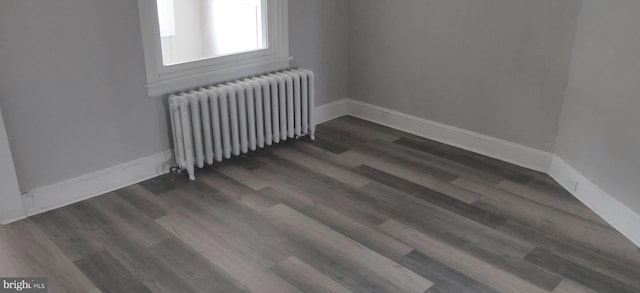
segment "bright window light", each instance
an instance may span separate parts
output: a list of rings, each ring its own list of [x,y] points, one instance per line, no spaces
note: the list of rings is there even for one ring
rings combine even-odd
[[[175,23],[174,0],[157,0],[157,6],[159,19],[160,33],[161,37],[170,37],[176,35]]]
[[[164,65],[170,65],[183,63],[263,49],[267,47],[266,22],[266,0],[158,0],[158,19],[159,19],[163,61]]]

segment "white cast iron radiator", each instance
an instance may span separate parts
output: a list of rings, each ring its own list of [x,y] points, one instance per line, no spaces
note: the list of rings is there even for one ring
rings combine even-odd
[[[211,164],[273,144],[311,134],[311,139],[315,139],[314,99],[314,74],[310,70],[300,69],[292,69],[214,86],[176,95],[169,96],[170,115],[174,144],[175,160],[180,170],[187,170],[191,180],[195,179],[195,166],[202,168],[206,164]]]

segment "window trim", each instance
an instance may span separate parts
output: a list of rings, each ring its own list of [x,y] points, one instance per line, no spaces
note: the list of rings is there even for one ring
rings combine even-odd
[[[145,86],[151,98],[178,91],[210,84],[227,81],[250,75],[287,68],[290,64],[288,36],[288,0],[267,0],[268,48],[248,52],[216,57],[172,65],[165,66],[163,63],[159,23],[157,12],[156,0],[138,0],[138,5],[146,71],[147,82]]]

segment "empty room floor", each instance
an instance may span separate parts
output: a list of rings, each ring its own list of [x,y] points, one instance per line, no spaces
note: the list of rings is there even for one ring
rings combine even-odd
[[[305,139],[274,146],[242,158],[229,161],[197,172],[197,181],[189,182],[184,177],[167,175],[20,221],[0,228],[0,276],[48,277],[50,292],[432,292],[640,292],[640,253],[636,247],[546,175],[351,117],[342,117],[319,126],[316,142]]]

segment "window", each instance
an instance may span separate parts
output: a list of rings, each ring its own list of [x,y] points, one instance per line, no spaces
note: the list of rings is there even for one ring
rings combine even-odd
[[[147,74],[147,87],[150,96],[157,96],[181,90],[234,79],[249,75],[285,68],[289,66],[288,45],[287,0],[138,0]]]
[[[161,38],[172,37],[176,35],[175,28],[175,23],[174,0],[158,0],[157,3],[159,26],[160,34]]]
[[[157,0],[158,14],[161,40],[163,65],[170,65],[245,52],[266,49],[267,45],[266,0],[179,0],[180,6],[174,11],[173,0]]]

